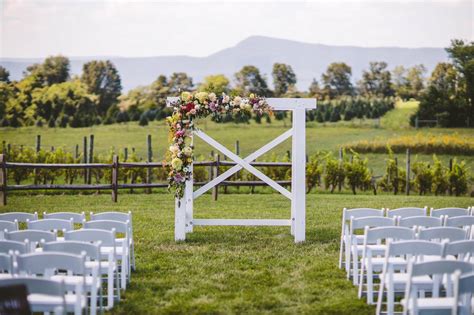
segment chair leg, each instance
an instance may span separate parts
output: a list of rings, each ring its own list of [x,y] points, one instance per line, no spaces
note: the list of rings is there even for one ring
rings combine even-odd
[[[385,276],[384,274],[381,278],[381,280],[379,288],[377,302],[376,311],[376,315],[380,315],[382,311],[383,293],[384,293],[385,283]]]
[[[354,285],[358,285],[358,273],[359,275],[358,268],[358,257],[357,248],[353,249],[352,257],[353,265],[352,271],[353,273],[353,283]]]
[[[122,258],[121,263],[120,269],[121,281],[121,288],[125,290],[126,289],[127,277],[128,266],[127,265],[128,257],[124,255]]]
[[[108,280],[107,295],[108,295],[107,308],[110,309],[114,306],[114,280],[115,278],[114,271],[109,269],[108,273],[108,277],[107,282]]]
[[[96,315],[97,313],[97,288],[94,284],[91,290],[91,305],[90,314],[92,315]]]
[[[339,262],[338,267],[341,268],[342,268],[343,257],[344,249],[344,236],[342,233],[340,241]]]
[[[121,287],[120,289],[119,272],[119,267],[116,261],[115,270],[115,282],[117,293],[117,301],[120,301],[120,293]]]
[[[136,271],[135,259],[134,242],[135,241],[132,241],[131,246],[131,252],[132,262],[131,266],[134,272],[135,271]]]
[[[361,298],[362,298],[363,292],[364,281],[365,265],[364,260],[362,260],[361,265],[361,267],[359,275],[360,275],[359,278],[358,297]],[[368,269],[367,272],[368,274]],[[367,276],[368,278],[368,275]],[[367,298],[368,300],[368,297]]]

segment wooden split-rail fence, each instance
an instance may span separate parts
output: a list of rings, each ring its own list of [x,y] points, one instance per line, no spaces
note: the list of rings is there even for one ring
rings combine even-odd
[[[164,188],[169,187],[167,183],[160,182],[152,183],[151,169],[156,168],[168,167],[165,163],[153,162],[119,162],[118,156],[114,155],[111,163],[89,163],[67,164],[24,163],[8,162],[3,154],[0,154],[0,205],[7,205],[7,193],[11,191],[40,190],[64,190],[77,191],[90,190],[94,191],[105,190],[110,190],[113,202],[117,202],[119,189],[146,189],[149,193],[152,188]],[[10,185],[7,181],[9,169],[34,169],[35,170],[44,169],[52,170],[57,169],[77,169],[84,170],[85,173],[89,173],[93,169],[107,169],[111,170],[111,182],[108,184],[94,184],[90,183],[80,184],[38,184]],[[118,179],[120,171],[128,168],[143,168],[147,170],[147,175],[144,183],[120,183]],[[209,181],[218,176],[220,166],[235,166],[235,162],[220,160],[218,154],[215,161],[199,161],[193,162],[194,166],[206,166],[211,168]],[[232,186],[236,187],[245,186],[253,187],[260,186],[266,186],[266,183],[261,181],[223,181],[219,186],[227,187]],[[291,167],[291,163],[283,162],[254,162],[250,165],[257,167]],[[218,186],[212,190],[213,199],[217,200],[218,194]],[[291,185],[291,181],[277,181],[280,185],[285,186]],[[200,186],[204,185],[208,182],[195,182],[194,186]]]

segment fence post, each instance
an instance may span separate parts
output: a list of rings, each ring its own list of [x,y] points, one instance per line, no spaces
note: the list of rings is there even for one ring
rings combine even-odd
[[[399,158],[395,157],[395,170],[394,187],[394,195],[397,195],[398,191],[398,159]]]
[[[41,135],[37,135],[36,138],[36,152],[38,153],[40,151],[41,147]]]
[[[86,135],[83,139],[83,163],[86,164],[88,163],[88,157],[87,159],[88,153],[87,155],[88,150],[87,143],[87,139]],[[88,175],[89,173],[89,169],[87,168],[85,168],[84,175],[84,183],[87,184]]]
[[[408,148],[406,151],[406,195],[409,195],[410,191],[410,151]]]
[[[7,179],[6,162],[6,158],[5,154],[0,154],[0,183],[1,187],[0,192],[0,205],[5,206],[7,203]]]
[[[210,181],[214,178],[213,171],[213,167],[214,166],[210,165],[208,171],[208,181]],[[211,162],[214,158],[214,151],[211,150],[210,157]]]
[[[214,178],[218,177],[219,175],[219,168],[220,156],[218,153],[216,156],[215,166],[216,164],[214,171]],[[216,185],[213,187],[213,191],[212,193],[214,201],[217,201],[218,197],[218,185]]]
[[[147,160],[148,162],[152,162],[153,155],[152,152],[152,140],[151,135],[148,135],[147,138]],[[151,182],[152,176],[152,172],[151,168],[148,167],[146,170],[146,178],[147,184],[150,184]],[[150,194],[151,192],[151,188],[147,188],[146,191],[146,193]]]
[[[113,202],[117,202],[118,196],[118,165],[119,167],[118,161],[118,157],[117,155],[113,155],[112,172],[112,200]]]
[[[339,164],[340,168],[343,162],[343,150],[341,146],[339,149]],[[341,192],[342,188],[342,182],[339,181],[338,184],[338,191]]]
[[[239,156],[240,154],[240,145],[239,140],[236,140],[235,143],[235,154]]]
[[[90,136],[89,150],[89,154],[88,159],[89,157],[89,164],[91,164],[95,161],[93,161],[94,155],[94,136],[92,133]],[[87,184],[91,184],[92,171],[90,170],[88,174]]]
[[[415,119],[415,129],[418,129],[419,127],[419,120],[417,116]]]

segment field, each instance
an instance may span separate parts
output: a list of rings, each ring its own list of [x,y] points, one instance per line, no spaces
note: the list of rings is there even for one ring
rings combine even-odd
[[[145,195],[122,195],[117,204],[111,203],[109,195],[82,196],[12,196],[7,207],[0,208],[0,212],[9,211],[47,212],[64,211],[133,211],[133,216],[138,270],[132,274],[132,283],[124,295],[124,300],[110,313],[115,314],[281,314],[373,314],[375,309],[357,298],[357,290],[345,277],[345,273],[337,268],[341,211],[342,207],[356,207],[365,206],[376,207],[426,206],[439,207],[452,206],[465,207],[474,205],[472,198],[399,196],[342,195],[312,194],[307,196],[307,242],[300,245],[294,244],[288,228],[280,227],[253,228],[249,227],[197,227],[187,242],[175,243],[173,239],[174,203],[171,195],[159,194]],[[218,202],[213,202],[208,194],[196,201],[196,218],[285,218],[289,216],[289,203],[282,195],[257,195],[223,195]]]
[[[36,133],[42,135],[42,144],[44,148],[57,147],[63,147],[73,153],[76,143],[82,151],[83,137],[94,133],[95,139],[95,152],[99,154],[105,154],[112,149],[121,150],[125,147],[135,148],[138,156],[146,158],[146,138],[147,134],[152,134],[154,160],[161,161],[168,146],[167,136],[167,128],[163,122],[152,122],[149,126],[141,127],[135,122],[125,124],[74,129],[70,128],[63,129],[59,128],[51,129],[46,128],[28,127],[16,129],[10,128],[0,128],[0,142],[5,141],[16,145],[35,146]],[[313,122],[307,123],[307,153],[311,154],[319,150],[333,151],[336,155],[339,146],[361,140],[387,139],[399,136],[413,136],[418,133],[442,135],[457,133],[461,135],[472,135],[473,129],[454,129],[428,128],[417,130],[404,128],[394,129],[383,127],[384,121],[382,117],[381,127],[376,127],[375,121],[371,120],[321,124]],[[199,123],[200,128],[229,148],[233,149],[237,138],[240,143],[241,155],[246,155],[285,131],[291,124],[289,120],[284,121],[273,121],[270,125],[264,122],[260,125],[252,124],[216,124],[209,121],[203,121]],[[373,169],[375,175],[381,175],[384,169],[386,154],[367,154],[369,161],[369,167]],[[209,156],[211,148],[198,138],[195,142],[198,155]],[[291,148],[291,142],[288,140],[272,151],[278,155],[282,155]],[[474,156],[458,156],[458,160],[466,160],[471,169],[474,169]],[[431,155],[420,155],[417,157],[412,155],[412,160],[431,160]],[[386,115],[394,115],[401,119],[396,109]],[[453,156],[439,156],[446,163]],[[403,154],[397,156],[402,164],[405,158]]]

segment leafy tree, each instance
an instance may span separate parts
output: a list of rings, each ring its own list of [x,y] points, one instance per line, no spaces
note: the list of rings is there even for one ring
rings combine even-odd
[[[8,70],[2,66],[0,66],[0,82],[8,83],[10,82],[9,78],[10,74]]]
[[[470,120],[470,125],[474,124],[474,41],[466,42],[462,40],[453,40],[450,47],[446,49],[455,67],[460,75],[459,80],[459,89],[460,97],[465,98],[467,107],[466,113]]]
[[[166,107],[166,98],[171,95],[170,94],[170,88],[166,76],[162,75],[161,75],[151,84],[150,88],[151,98],[153,101],[157,109],[162,109]]]
[[[243,67],[240,71],[235,74],[236,88],[236,93],[242,94],[244,96],[253,93],[260,96],[269,96],[270,92],[266,81],[264,77],[260,73],[259,69],[254,66],[247,65]]]
[[[173,73],[170,78],[168,84],[170,94],[173,95],[178,96],[181,92],[186,91],[191,91],[193,88],[193,83],[192,78],[187,75],[187,74],[183,72],[178,72],[180,73]]]
[[[346,64],[342,62],[340,63],[331,63],[328,67],[326,71],[322,76],[323,88],[323,92],[326,97],[333,98],[345,95],[353,95],[353,86],[351,82],[351,78],[352,72],[351,67]]]
[[[28,67],[27,68],[26,76],[32,75],[37,77],[40,82],[41,80],[42,85],[49,86],[54,84],[66,82],[69,79],[70,63],[68,58],[60,55],[56,56],[51,56],[45,59],[45,61],[41,64],[34,64]]]
[[[199,91],[209,92],[213,92],[217,95],[221,95],[222,93],[226,93],[226,95],[229,91],[230,80],[224,75],[223,74],[219,74],[217,75],[212,75],[205,77],[203,82],[199,85],[198,90]]]
[[[139,125],[142,126],[147,126],[148,124],[148,119],[146,114],[144,113],[140,116]]]
[[[370,67],[368,71],[363,71],[362,78],[358,83],[359,87],[360,93],[367,96],[382,96],[380,97],[392,96],[394,95],[394,91],[392,87],[391,78],[391,73],[387,69],[387,62],[371,62]]]
[[[424,83],[424,75],[427,69],[422,65],[417,65],[407,69],[402,66],[397,66],[392,72],[394,84],[393,85],[396,95],[402,98],[402,99],[419,98],[420,95],[425,86]]]
[[[114,106],[118,101],[122,89],[120,77],[116,68],[109,60],[105,61],[91,61],[83,65],[83,72],[80,80],[87,86],[87,92],[98,96],[98,109],[97,111],[100,116],[105,116],[109,107]]]
[[[280,96],[286,94],[291,86],[295,85],[297,81],[296,76],[291,66],[283,63],[274,63],[272,72],[274,87],[274,92],[276,96]]]
[[[319,83],[314,77],[308,89],[308,96],[313,97],[317,97],[315,98],[320,99],[321,97],[322,91],[320,87]]]

